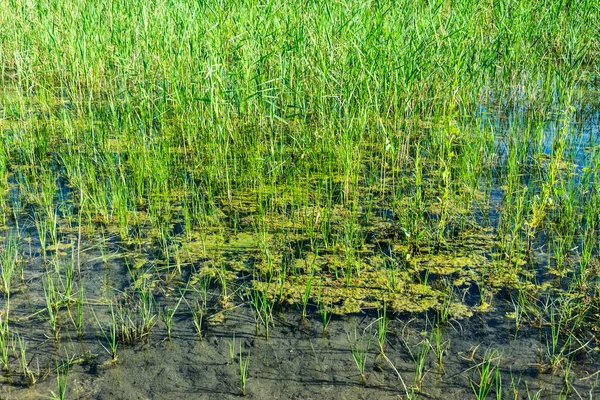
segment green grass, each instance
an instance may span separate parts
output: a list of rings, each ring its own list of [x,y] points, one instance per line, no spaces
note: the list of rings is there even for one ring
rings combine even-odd
[[[471,387],[476,399],[481,400],[486,399],[491,392],[493,388],[495,388],[496,398],[501,399],[502,388],[501,377],[499,367],[501,356],[496,353],[496,351],[490,351],[492,352],[486,353],[481,363],[476,365],[477,374],[478,376],[476,380],[470,379],[470,385]]]
[[[160,309],[170,339],[175,316],[189,315],[201,339],[204,327],[241,305],[268,337],[280,311],[298,310],[307,327],[318,312],[324,337],[333,316],[378,310],[378,344],[382,357],[394,318],[402,314],[435,313],[439,323],[459,330],[459,320],[509,305],[508,320],[517,341],[521,330],[538,327],[553,371],[600,339],[594,327],[600,307],[597,276],[600,191],[596,178],[600,164],[597,130],[600,9],[594,1],[358,1],[159,1],[114,1],[0,0],[0,231],[5,245],[0,251],[0,280],[6,318],[0,321],[0,356],[9,369],[10,315],[25,315],[23,303],[11,300],[29,290],[43,292],[45,302],[28,304],[26,315],[45,315],[55,342],[69,335],[63,316],[65,308],[80,339],[89,334],[83,304],[88,305],[114,362],[118,345],[148,342],[156,328]],[[449,347],[437,325],[415,354],[415,388],[423,384],[427,354],[433,348],[440,368]],[[87,274],[97,253],[102,262],[102,295],[91,284],[101,280]],[[564,315],[541,305],[546,298],[565,306]],[[192,313],[177,312],[183,298]],[[472,390],[484,395],[479,381]],[[220,299],[208,298],[217,287]],[[182,292],[176,302],[168,296]]]
[[[247,392],[246,387],[248,377],[250,354],[248,354],[244,357],[242,350],[241,342],[240,344],[239,355],[239,367],[241,387],[241,392],[242,396],[246,396]]]
[[[356,326],[352,338],[348,332],[347,336],[350,347],[352,357],[360,374],[360,385],[367,385],[366,368],[372,337],[372,333],[370,329],[369,331],[363,330],[360,334],[357,330]]]

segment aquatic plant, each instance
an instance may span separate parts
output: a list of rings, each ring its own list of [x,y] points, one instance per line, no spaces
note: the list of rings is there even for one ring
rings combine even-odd
[[[164,321],[166,326],[167,332],[167,336],[168,340],[171,340],[172,322],[175,314],[185,296],[185,290],[184,292],[180,297],[178,301],[173,308],[167,308],[164,313]],[[196,319],[194,319],[194,320],[196,324]]]
[[[331,323],[332,314],[330,305],[324,303],[322,299],[322,293],[323,289],[321,288],[318,295],[317,300],[317,305],[319,312],[320,317],[322,326],[322,336],[325,337],[330,321]]]
[[[203,325],[204,319],[206,312],[206,302],[196,299],[191,308],[192,315],[194,327],[197,335],[201,341],[203,337],[203,329],[204,331]]]
[[[241,387],[241,392],[242,396],[246,396],[246,387],[248,375],[249,367],[250,354],[248,354],[244,357],[242,350],[242,345],[240,342],[239,355],[239,367]]]
[[[85,288],[84,283],[84,279],[82,278],[79,285],[79,289],[76,306],[77,308],[77,312],[75,321],[74,321],[78,336],[81,338],[83,337],[84,312],[84,292]]]
[[[10,235],[6,241],[2,252],[0,252],[0,278],[2,285],[2,290],[5,297],[10,297],[11,287],[11,282],[13,278],[13,274],[17,267],[18,247],[16,235]]]
[[[350,333],[347,332],[347,336],[350,347],[352,357],[360,373],[360,384],[365,386],[367,381],[365,373],[366,364],[369,352],[372,336],[370,332],[363,331],[360,335],[358,332],[357,327],[355,327],[353,336],[351,339]]]
[[[5,371],[9,371],[9,352],[11,344],[12,338],[11,332],[8,321],[8,316],[10,308],[10,303],[11,302],[7,301],[7,305],[5,310],[0,311],[0,360],[2,361],[3,367]]]
[[[119,335],[119,322],[115,313],[112,298],[107,300],[110,320],[110,324],[108,328],[108,332],[102,325],[99,320],[94,309],[90,307],[90,311],[94,318],[99,328],[102,335],[106,341],[108,348],[102,344],[102,346],[107,353],[111,356],[111,363],[115,365],[118,359]]]
[[[55,341],[58,341],[60,337],[60,327],[58,322],[60,305],[59,294],[55,286],[52,272],[47,272],[43,284],[45,301],[47,314],[48,314],[48,321]]]
[[[302,305],[301,317],[304,321],[306,319],[308,302],[311,296],[311,291],[315,274],[314,266],[312,264],[309,268],[311,270],[307,274],[304,289],[301,293],[301,307]],[[318,255],[318,253],[315,253],[315,259]]]
[[[117,319],[115,315],[113,303],[112,301],[108,301],[111,321],[110,319],[109,331],[108,336],[102,331],[106,338],[110,349],[111,361],[114,365],[118,359],[117,348],[118,350],[118,324]]]
[[[265,339],[268,340],[269,334],[269,328],[272,322],[273,318],[272,312],[273,308],[273,303],[268,297],[267,291],[261,291],[255,288],[249,290],[248,297],[249,303],[253,311],[256,329],[257,334],[259,325],[264,326],[265,332]]]
[[[377,309],[377,340],[382,357],[391,343],[388,315],[436,313],[436,326],[408,347],[416,367],[411,397],[421,385],[431,350],[440,369],[449,355],[446,326],[460,327],[459,319],[508,307],[515,339],[529,326],[541,329],[542,364],[556,371],[598,339],[598,212],[600,201],[597,179],[600,162],[597,133],[598,7],[592,1],[540,2],[421,2],[318,2],[265,0],[259,7],[250,2],[167,2],[157,7],[140,0],[128,2],[30,2],[10,0],[0,6],[1,45],[0,62],[0,223],[5,245],[0,255],[0,284],[6,310],[0,331],[0,350],[16,346],[7,314],[24,324],[34,324],[32,315],[44,317],[55,340],[68,338],[62,318],[67,313],[84,344],[87,319],[100,318],[101,342],[114,362],[117,345],[148,341],[162,311],[168,339],[183,295],[174,306],[168,296],[190,283],[195,289],[183,329],[195,329],[199,337],[231,311],[251,313],[267,339],[277,311],[297,309],[303,321],[316,301],[324,336],[333,316]],[[572,299],[553,310],[542,305],[544,297]],[[38,304],[27,294],[42,288],[46,300]],[[26,338],[28,343],[40,343],[40,355],[49,353],[43,338]],[[107,35],[106,21],[116,21]],[[220,291],[213,305],[212,288]],[[243,291],[240,304],[230,304]]]
[[[449,348],[449,341],[444,340],[442,330],[440,324],[435,324],[431,329],[429,340],[430,346],[433,351],[435,355],[438,367],[441,370],[442,374],[445,374],[445,370],[443,364],[444,359]]]
[[[415,371],[413,383],[413,387],[417,393],[421,392],[423,383],[426,373],[426,365],[429,353],[431,346],[427,340],[422,340],[419,345],[419,349],[415,356],[409,349],[410,354],[413,359],[415,366]]]
[[[57,388],[57,392],[51,392],[51,398],[54,400],[65,400],[67,397],[67,388],[69,376],[69,373],[71,366],[70,360],[67,360],[61,363],[56,362],[56,372]]]
[[[382,309],[377,310],[378,315],[377,322],[377,334],[378,346],[380,354],[383,355],[385,354],[385,345],[387,333],[389,322],[387,315],[387,308],[385,300]]]
[[[476,368],[478,377],[477,381],[470,379],[470,385],[477,400],[485,400],[494,386],[496,390],[497,398],[501,399],[502,390],[501,389],[502,385],[500,371],[499,369],[500,357],[495,350],[486,352],[484,356],[483,361],[476,365]]]
[[[30,365],[26,355],[26,343],[22,336],[17,333],[16,335],[19,348],[19,352],[21,364],[22,373],[26,383],[29,385],[34,385],[36,382],[36,376],[32,369],[28,366]]]
[[[565,327],[565,322],[562,310],[555,308],[556,306],[552,304],[549,308],[550,326],[550,336],[547,342],[546,349],[548,360],[548,365],[551,371],[555,372],[566,358],[569,347],[570,349],[573,334],[569,333],[563,338],[563,330]]]

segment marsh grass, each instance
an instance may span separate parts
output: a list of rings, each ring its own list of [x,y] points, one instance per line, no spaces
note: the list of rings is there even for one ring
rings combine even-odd
[[[67,399],[67,387],[69,379],[69,375],[71,364],[69,360],[67,360],[61,363],[57,361],[56,366],[56,371],[57,391],[56,393],[52,391],[51,394],[51,398],[57,400],[63,400]]]
[[[413,382],[413,388],[417,393],[421,392],[423,386],[423,382],[425,378],[428,357],[431,346],[427,340],[422,340],[418,347],[418,351],[414,354],[408,350],[411,356],[415,365],[415,370]]]
[[[185,296],[185,289],[184,292],[180,297],[178,301],[173,308],[166,308],[166,309],[163,316],[167,331],[167,339],[171,341],[171,337],[173,318]]]
[[[302,320],[306,320],[308,303],[311,297],[311,292],[313,284],[315,273],[314,266],[311,265],[310,270],[306,277],[306,282],[303,290],[301,293],[301,307],[302,305],[301,318]],[[315,259],[318,255],[318,251],[315,255]]]
[[[600,162],[597,132],[598,8],[593,1],[563,2],[507,1],[479,3],[469,0],[449,2],[300,2],[191,2],[79,2],[0,0],[0,228],[6,238],[0,256],[0,281],[6,307],[0,326],[0,356],[8,369],[7,349],[15,342],[8,323],[9,305],[17,304],[20,314],[45,315],[55,342],[60,338],[65,308],[81,338],[88,319],[95,318],[109,356],[115,362],[117,345],[146,342],[161,316],[170,339],[173,320],[186,293],[197,292],[186,300],[198,337],[206,335],[208,293],[214,283],[219,292],[218,314],[224,316],[237,292],[242,304],[268,339],[275,311],[297,309],[303,321],[316,303],[324,337],[332,317],[377,308],[377,341],[383,356],[389,333],[387,315],[436,313],[438,323],[416,349],[406,345],[416,366],[413,389],[421,386],[430,349],[440,368],[449,348],[440,327],[459,327],[459,319],[493,312],[505,305],[501,293],[511,293],[509,319],[516,340],[527,327],[540,328],[544,362],[553,370],[586,351],[588,341],[598,341],[598,217],[600,192],[596,178]],[[102,274],[108,307],[94,309],[96,291],[94,274]],[[41,287],[45,300],[30,311],[22,297]],[[564,313],[544,305],[544,296],[566,299]],[[165,295],[186,286],[174,307]],[[361,361],[364,353],[355,333],[351,346]],[[477,288],[479,304],[473,305],[469,287]]]
[[[54,340],[58,341],[60,337],[59,312],[60,310],[60,295],[55,285],[53,274],[52,272],[48,272],[45,276],[43,283],[46,309],[49,323]]]
[[[27,360],[26,349],[26,343],[22,336],[17,333],[16,335],[19,348],[19,352],[21,369],[26,384],[30,386],[36,384],[36,375],[30,366],[30,361]],[[39,376],[39,370],[38,373]]]
[[[325,304],[322,299],[322,288],[321,288],[318,295],[317,300],[317,305],[320,317],[322,328],[322,337],[325,338],[327,332],[327,328],[332,318],[331,306],[329,304]]]
[[[2,361],[3,367],[5,371],[9,371],[10,367],[9,362],[11,342],[13,340],[11,332],[8,321],[9,313],[9,302],[7,302],[6,310],[3,310],[0,314],[0,360]]]
[[[364,386],[367,382],[365,371],[371,343],[372,339],[372,332],[364,330],[360,334],[356,326],[352,338],[347,331],[347,337],[350,347],[352,358],[359,371],[360,377],[360,384]]]
[[[106,340],[107,340],[110,351],[111,361],[114,365],[118,359],[118,352],[117,354],[118,346],[118,339],[119,331],[117,318],[115,314],[113,302],[109,300],[110,324],[108,330],[108,335],[102,330]]]
[[[110,362],[115,365],[118,359],[119,337],[119,323],[114,308],[113,300],[109,299],[107,301],[110,321],[107,329],[105,329],[99,320],[97,315],[93,308],[90,305],[90,312],[94,318],[99,329],[107,344],[108,348],[102,344],[101,345],[104,349],[111,357]]]
[[[495,350],[493,350],[485,353],[482,361],[474,367],[477,372],[477,380],[470,379],[470,385],[477,400],[485,400],[491,392],[494,387],[495,389],[495,393],[498,399],[502,399],[502,381],[499,366],[501,358]]]
[[[433,351],[434,352],[438,368],[439,368],[442,374],[445,374],[445,369],[443,363],[446,355],[450,347],[449,341],[444,339],[443,333],[440,324],[435,324],[431,329],[429,340],[430,346]]]
[[[191,308],[193,322],[196,333],[199,339],[201,340],[203,339],[204,325],[205,317],[207,310],[205,302],[198,299],[196,299]]]
[[[269,329],[273,320],[273,310],[274,304],[268,297],[267,291],[261,291],[255,288],[250,290],[248,295],[249,303],[253,311],[255,321],[256,335],[261,324],[264,328],[265,339],[268,340],[269,336]]]
[[[385,300],[382,309],[377,310],[378,315],[377,324],[377,334],[378,346],[380,354],[383,355],[385,354],[385,349],[386,339],[389,323],[387,312],[387,308]]]
[[[11,283],[14,278],[13,276],[18,269],[18,248],[17,237],[14,235],[10,235],[6,241],[3,250],[0,254],[0,266],[1,270],[0,277],[2,285],[2,290],[5,297],[9,297],[11,290]]]
[[[240,342],[239,355],[238,353],[239,361],[239,368],[241,387],[241,392],[242,396],[246,396],[247,392],[246,391],[246,386],[248,377],[250,354],[244,355],[242,351],[242,346]]]
[[[83,337],[84,315],[84,287],[85,289],[83,277],[80,282],[76,306],[76,317],[74,321],[73,321],[79,338],[81,339]]]

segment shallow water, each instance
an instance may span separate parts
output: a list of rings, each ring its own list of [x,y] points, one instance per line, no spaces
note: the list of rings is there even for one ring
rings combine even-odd
[[[28,172],[15,168],[8,180],[10,205],[18,210],[6,223],[2,236],[17,238],[22,276],[14,280],[9,319],[12,334],[11,369],[0,376],[2,398],[35,399],[58,392],[57,371],[68,365],[67,398],[119,399],[174,398],[237,398],[241,395],[240,358],[249,360],[247,391],[248,398],[435,398],[455,399],[470,398],[480,385],[480,372],[488,359],[499,380],[490,395],[509,399],[597,398],[600,394],[597,325],[587,319],[555,371],[548,369],[553,333],[547,315],[558,311],[576,274],[577,250],[571,251],[566,274],[557,274],[550,233],[543,230],[530,239],[528,250],[520,249],[515,271],[505,272],[498,237],[507,195],[503,184],[506,161],[520,133],[532,128],[538,132],[523,143],[529,155],[517,181],[539,195],[543,174],[562,126],[560,115],[531,121],[526,108],[504,111],[482,107],[477,124],[494,132],[497,152],[488,182],[480,182],[482,191],[452,210],[441,244],[424,246],[412,237],[398,217],[407,203],[389,204],[393,194],[376,186],[389,180],[368,162],[364,167],[364,177],[376,176],[372,186],[366,177],[357,190],[357,205],[349,210],[345,182],[324,175],[300,189],[274,185],[271,191],[234,190],[231,200],[219,196],[205,224],[188,231],[181,209],[167,216],[168,241],[157,245],[155,227],[142,217],[141,224],[129,227],[125,239],[114,223],[99,218],[80,227],[72,218],[78,211],[76,195],[57,163],[53,170],[58,175],[52,201],[56,206],[57,247],[43,251],[36,220],[37,206],[30,204],[20,190],[29,184]],[[600,113],[591,112],[568,125],[567,164],[564,168],[574,173],[570,183],[579,184],[585,169],[594,165]],[[148,314],[152,322],[150,331],[128,344],[120,337],[116,361],[112,363],[109,345],[111,318],[108,299],[113,299],[121,330],[140,325],[140,293],[149,293]],[[66,265],[77,269],[71,298],[66,294],[59,312],[60,341],[52,337],[44,292],[50,272],[60,292],[66,291]],[[294,195],[321,188],[330,194],[329,222],[340,241],[332,244],[315,232],[324,223],[326,207],[294,201]],[[424,170],[423,190],[431,198],[422,216],[423,226],[434,227],[444,218],[435,184],[437,170]],[[264,326],[249,302],[261,292],[274,304],[267,340]],[[515,303],[522,283],[534,293],[521,324],[515,325]],[[387,303],[389,322],[382,356],[377,345],[378,313]],[[83,335],[78,335],[75,328],[76,301],[79,285],[85,288]],[[352,354],[352,345],[368,346],[364,385]],[[304,321],[299,300],[307,284],[307,270],[317,267]],[[436,345],[430,332],[447,310],[447,320],[440,323],[443,364],[438,366],[435,356]],[[321,295],[334,314],[324,336],[319,315]],[[193,324],[194,305],[204,297],[206,303],[199,336]],[[19,349],[25,345],[27,365],[37,379],[33,385],[23,377]],[[168,339],[164,318],[169,308],[174,309],[172,339]],[[418,354],[425,349],[423,379],[415,382]],[[285,277],[281,287],[259,280],[272,275]],[[563,346],[567,336],[560,330],[556,345]],[[351,279],[343,280],[347,266],[353,267]],[[8,309],[9,298],[1,297],[0,308]],[[146,203],[138,211],[141,216],[150,211]],[[410,186],[403,195],[414,195],[416,188]],[[16,332],[24,341],[17,345]]]

